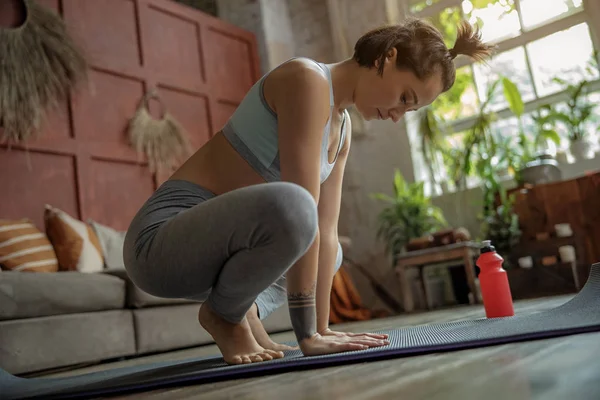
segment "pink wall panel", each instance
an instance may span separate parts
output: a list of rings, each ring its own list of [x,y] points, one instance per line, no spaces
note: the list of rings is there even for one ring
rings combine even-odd
[[[135,112],[139,102],[144,93],[144,83],[140,80],[121,76],[101,71],[90,71],[88,88],[79,92],[73,107],[74,126],[77,137],[90,142],[109,142],[121,147],[129,147],[126,131],[129,121]]]
[[[116,229],[126,229],[134,215],[144,202],[152,193],[154,189],[153,179],[147,169],[139,165],[100,160],[92,160],[90,182],[87,195],[87,204],[83,213],[85,219],[90,218],[110,226]]]
[[[44,207],[46,203],[59,208],[76,217],[78,213],[78,206],[77,193],[74,186],[75,176],[75,165],[73,156],[63,156],[32,152],[16,151],[0,149],[0,176],[0,184],[3,194],[0,201],[0,218],[12,218],[16,219],[27,218],[32,220],[39,229],[44,229],[43,219]]]
[[[208,103],[206,97],[194,95],[162,88],[160,91],[161,96],[167,108],[184,128],[187,132],[194,149],[197,149],[209,139],[211,131],[210,126],[210,119],[208,111]]]
[[[107,0],[99,1],[63,0],[63,6],[66,20],[71,30],[83,47],[96,66],[120,70],[126,67],[136,67],[141,65],[141,60],[135,2],[134,0]]]
[[[254,35],[196,10],[168,0],[37,0],[60,12],[75,41],[82,47],[90,62],[89,81],[76,89],[68,101],[48,111],[48,118],[40,130],[41,138],[22,145],[12,145],[9,152],[6,144],[0,144],[0,185],[10,195],[0,197],[0,218],[31,218],[41,227],[44,204],[49,203],[82,220],[91,218],[118,229],[126,229],[131,219],[146,199],[169,176],[154,176],[149,173],[144,160],[128,145],[125,128],[147,88],[157,88],[168,109],[186,129],[195,148],[201,147],[223,125],[250,86],[258,79],[259,63]]]
[[[155,74],[156,80],[167,85],[192,91],[201,91],[203,87],[203,74],[202,57],[200,53],[199,34],[200,29],[197,23],[193,20],[169,13],[155,7],[149,7],[144,14],[142,29],[144,36],[144,42],[145,66]]]

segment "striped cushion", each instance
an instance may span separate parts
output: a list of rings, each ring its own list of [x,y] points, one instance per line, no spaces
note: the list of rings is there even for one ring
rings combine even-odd
[[[4,269],[16,271],[31,272],[58,272],[58,261],[53,247],[45,234],[40,231],[30,220],[24,219],[19,220],[0,220],[0,262]]]

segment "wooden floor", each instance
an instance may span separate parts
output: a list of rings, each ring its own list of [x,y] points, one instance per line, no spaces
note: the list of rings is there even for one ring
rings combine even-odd
[[[341,399],[347,400],[378,399],[426,400],[475,399],[493,400],[500,399],[523,400],[537,399],[550,400],[600,400],[600,332],[546,340],[525,342],[461,351],[450,352],[303,371],[278,374],[249,379],[233,380],[209,384],[164,389],[110,398],[117,399],[149,399],[153,400],[174,399],[254,399],[258,400]],[[484,317],[482,307],[462,306],[451,309],[334,326],[340,330],[357,331],[387,329],[397,327]],[[215,345],[106,364],[53,375],[62,376],[163,360],[176,360],[218,354]],[[554,307],[567,301],[571,296],[549,298],[517,302],[515,306],[517,314],[529,313]],[[274,339],[281,341],[293,340],[293,333],[273,334]]]

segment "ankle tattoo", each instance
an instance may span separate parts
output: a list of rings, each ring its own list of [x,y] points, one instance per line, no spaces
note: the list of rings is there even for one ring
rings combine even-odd
[[[288,298],[289,312],[294,332],[298,342],[310,337],[316,333],[316,303],[315,299],[316,281],[311,288],[305,291],[293,293],[288,293]]]

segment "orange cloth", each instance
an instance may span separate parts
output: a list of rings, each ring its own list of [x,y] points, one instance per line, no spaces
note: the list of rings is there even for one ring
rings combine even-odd
[[[388,316],[387,312],[382,310],[378,311],[371,310],[361,305],[360,295],[353,284],[349,275],[342,266],[338,271],[334,277],[332,287],[330,309],[330,324],[345,322],[368,320]]]

